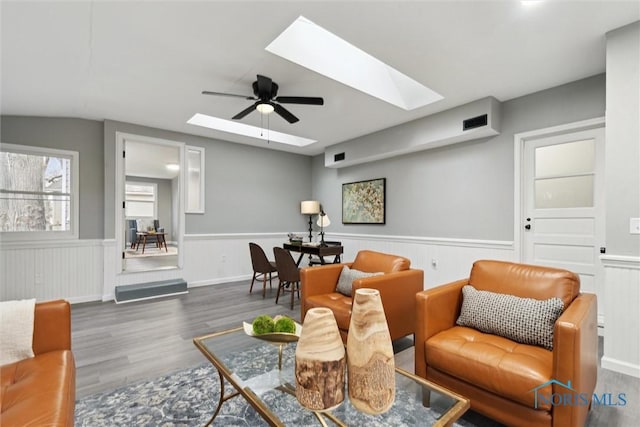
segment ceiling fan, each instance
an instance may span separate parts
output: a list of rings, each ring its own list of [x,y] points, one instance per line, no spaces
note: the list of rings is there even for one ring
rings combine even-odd
[[[202,91],[202,94],[236,97],[240,97],[249,100],[256,100],[254,104],[235,115],[231,119],[238,120],[243,118],[256,109],[263,114],[268,114],[274,111],[290,123],[294,123],[300,120],[279,103],[315,105],[323,105],[323,98],[317,97],[277,96],[279,86],[268,77],[257,74],[257,80],[252,84],[254,96],[250,96],[218,92],[206,91]]]

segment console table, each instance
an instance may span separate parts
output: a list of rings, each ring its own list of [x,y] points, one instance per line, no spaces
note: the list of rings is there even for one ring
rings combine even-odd
[[[335,256],[333,263],[341,263],[341,255],[344,249],[341,245],[314,246],[302,244],[283,243],[283,248],[292,252],[299,252],[300,254],[296,262],[297,266],[299,266],[305,254],[310,255],[315,255],[319,257],[320,263],[324,265],[326,263],[324,259],[325,256]]]

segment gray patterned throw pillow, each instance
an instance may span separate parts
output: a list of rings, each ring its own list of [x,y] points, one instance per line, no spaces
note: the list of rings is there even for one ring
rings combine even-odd
[[[544,300],[538,300],[530,298],[521,298],[516,296],[476,290],[473,286],[467,285],[462,288],[463,296],[463,301],[460,315],[457,320],[456,325],[471,327],[478,330],[511,339],[520,343],[537,345],[552,351],[554,324],[563,311],[564,305],[561,299],[555,298]]]
[[[340,275],[338,283],[335,291],[347,296],[352,296],[352,284],[353,280],[367,277],[378,276],[384,274],[381,272],[376,272],[372,273],[351,269],[347,266],[344,266]]]

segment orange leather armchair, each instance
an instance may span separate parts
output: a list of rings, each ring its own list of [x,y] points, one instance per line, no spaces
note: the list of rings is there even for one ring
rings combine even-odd
[[[75,363],[71,348],[71,327],[70,304],[65,301],[59,300],[35,304],[35,308],[33,342],[32,346],[35,357],[9,364],[0,367],[0,424],[4,426],[74,426],[75,396]]]
[[[515,426],[583,426],[586,420],[596,382],[598,346],[596,314],[597,310],[596,295],[579,293],[579,277],[565,270],[497,261],[476,261],[469,278],[417,293],[417,321],[415,339],[415,366],[416,374],[462,395],[470,399],[472,409],[504,424]],[[519,343],[500,336],[481,332],[475,329],[456,325],[463,299],[462,287],[469,284],[479,290],[541,300],[557,297],[564,302],[564,310],[553,326],[553,349]],[[575,396],[586,396],[587,402],[576,400],[567,404],[555,404],[547,399],[537,399],[540,392],[547,396],[571,394]],[[573,392],[565,387],[569,380]]]
[[[300,273],[302,294],[301,309],[301,321],[308,310],[315,307],[326,307],[332,310],[336,319],[343,341],[346,341],[351,316],[352,298],[337,292],[336,287],[344,265],[353,269],[366,272],[383,272],[383,275],[357,279],[352,282],[352,296],[358,288],[371,288],[379,290],[392,341],[414,333],[415,323],[415,294],[424,289],[423,282],[423,270],[410,268],[410,259],[399,256],[364,250],[359,252],[352,263],[334,264],[303,268]]]

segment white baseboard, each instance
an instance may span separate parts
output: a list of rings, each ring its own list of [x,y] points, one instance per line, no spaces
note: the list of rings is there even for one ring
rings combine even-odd
[[[192,288],[206,286],[215,285],[224,283],[235,282],[243,281],[251,279],[252,275],[241,275],[237,276],[205,280],[191,282],[188,282],[188,288]]]
[[[621,373],[635,377],[640,379],[640,365],[637,365],[622,361],[618,360],[605,356],[603,356],[601,360],[601,366],[606,369]]]
[[[90,296],[72,297],[66,298],[67,301],[71,304],[85,303],[88,302],[103,301],[103,296],[99,295],[88,295]]]
[[[116,305],[117,304],[123,304],[133,302],[143,301],[147,300],[156,299],[173,296],[180,295],[188,294],[188,291],[181,291],[183,292],[178,292],[167,294],[156,295],[147,297],[133,299],[129,300],[121,301],[115,300]]]

